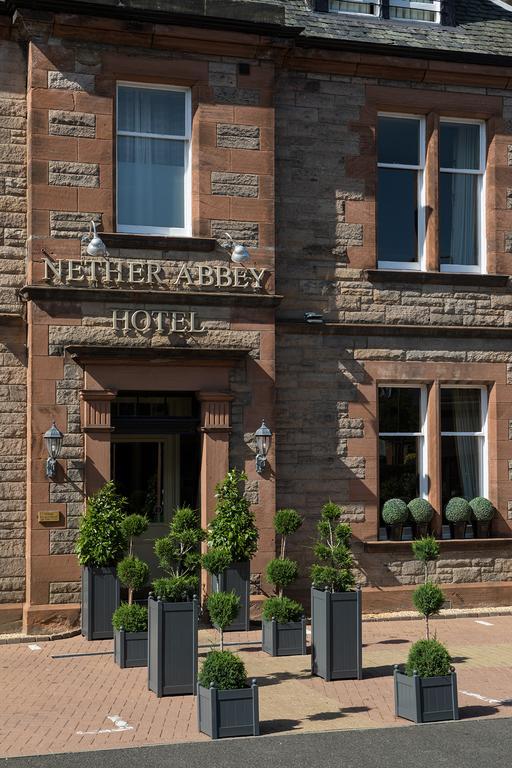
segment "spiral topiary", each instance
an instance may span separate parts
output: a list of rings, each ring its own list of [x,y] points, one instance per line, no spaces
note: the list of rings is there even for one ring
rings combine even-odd
[[[425,499],[417,498],[410,501],[407,507],[413,521],[420,524],[424,523],[428,523],[431,521],[434,514],[434,510],[430,503]]]
[[[409,512],[407,505],[403,500],[394,498],[389,500],[384,503],[382,511],[382,517],[387,526],[403,524],[407,521]]]
[[[450,499],[445,508],[445,516],[449,523],[460,523],[469,522],[471,515],[471,507],[465,498],[455,497]]]
[[[469,504],[473,518],[479,522],[486,522],[491,521],[496,513],[496,509],[489,500],[483,497],[475,497]]]

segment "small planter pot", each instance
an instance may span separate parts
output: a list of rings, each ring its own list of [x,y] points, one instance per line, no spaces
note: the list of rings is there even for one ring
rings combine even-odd
[[[304,616],[300,621],[296,622],[283,623],[279,623],[274,620],[268,621],[262,620],[262,650],[272,656],[306,655],[307,651],[306,638],[306,620]]]
[[[225,631],[249,631],[250,627],[250,605],[249,601],[250,583],[250,561],[233,563],[230,567],[217,576],[212,576],[212,585],[213,591],[234,592],[240,599],[240,606],[238,614],[235,620],[229,625]]]
[[[199,730],[214,739],[241,736],[259,736],[259,711],[258,688],[254,679],[250,687],[232,690],[219,690],[213,687],[209,689],[197,685],[197,701],[198,723]]]
[[[430,523],[419,523],[413,522],[412,525],[413,535],[414,539],[420,539],[428,536],[429,532]]]
[[[417,675],[410,677],[400,671],[398,666],[395,666],[394,673],[395,715],[417,723],[427,723],[459,719],[458,708],[457,685],[456,673],[452,671],[450,675],[426,678],[422,678]]]
[[[81,617],[81,633],[88,640],[112,639],[114,635],[112,624],[112,618],[114,611],[120,606],[120,586],[116,573],[116,567],[99,567],[85,566],[82,570]]]
[[[148,663],[148,632],[127,632],[123,629],[114,631],[114,659],[120,668],[146,667]]]
[[[465,538],[467,523],[465,522],[458,523],[454,523],[450,522],[449,524],[451,539],[463,539]]]
[[[401,541],[403,534],[403,528],[404,528],[403,524],[396,524],[392,525],[386,525],[386,528],[388,540],[395,541]]]
[[[195,694],[197,681],[198,614],[198,605],[196,597],[192,601],[175,603],[161,601],[150,597],[148,601],[148,687],[159,697],[175,695]]]
[[[491,529],[492,521],[472,521],[473,534],[474,538],[491,538]]]
[[[362,610],[361,591],[338,593],[311,588],[311,615],[312,619],[311,636],[311,669],[313,675],[317,675],[328,681],[342,679],[362,679]]]

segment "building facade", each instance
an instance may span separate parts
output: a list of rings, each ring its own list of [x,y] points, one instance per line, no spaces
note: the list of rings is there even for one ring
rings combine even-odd
[[[422,576],[405,541],[388,541],[381,519],[382,502],[390,498],[427,497],[436,511],[432,529],[443,541],[436,575],[454,606],[509,603],[512,592],[512,291],[512,12],[499,0],[398,0],[334,2],[124,0],[0,2],[0,388],[0,631],[49,632],[78,624],[81,573],[73,549],[86,497],[112,478],[152,523],[141,550],[146,558],[180,502],[195,505],[206,525],[215,508],[214,486],[231,466],[243,469],[260,531],[260,546],[251,568],[255,604],[267,590],[263,569],[276,550],[271,523],[276,507],[294,506],[304,515],[304,525],[290,550],[303,566],[296,596],[306,597],[311,548],[321,505],[330,499],[340,504],[353,529],[357,574],[367,612],[410,606],[410,593]],[[492,539],[451,540],[442,510],[452,496],[487,496],[497,508]],[[65,438],[54,479],[47,479],[44,434],[54,422]],[[255,433],[264,418],[275,434],[264,471],[257,473]],[[231,260],[230,238],[247,248],[251,260],[238,264]],[[108,253],[90,253],[91,221],[97,227]]]

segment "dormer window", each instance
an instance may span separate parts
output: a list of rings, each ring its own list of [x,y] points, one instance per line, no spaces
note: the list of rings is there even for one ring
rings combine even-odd
[[[441,23],[441,0],[376,0],[376,2],[369,2],[365,0],[328,0],[328,5],[323,2],[317,3],[317,9],[340,13],[357,14],[399,21],[407,21]]]

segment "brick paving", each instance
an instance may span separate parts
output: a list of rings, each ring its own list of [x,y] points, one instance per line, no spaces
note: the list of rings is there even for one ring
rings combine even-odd
[[[33,650],[26,644],[0,645],[0,757],[7,757],[170,743],[207,739],[197,731],[194,696],[158,698],[147,690],[147,669],[119,670],[110,654],[56,659],[55,655],[87,652],[97,654],[112,650],[112,641],[88,643],[78,636],[71,639],[39,643],[41,650]],[[260,687],[260,713],[262,734],[409,725],[406,721],[395,719],[393,705],[392,666],[405,660],[410,643],[422,636],[423,622],[407,620],[363,624],[364,680],[326,683],[310,676],[309,657],[270,658],[254,646],[240,646],[250,677],[257,677]],[[454,658],[458,674],[460,714],[462,718],[511,716],[512,709],[512,616],[491,616],[482,625],[474,618],[439,620],[432,623],[438,638],[447,644]],[[229,635],[229,641],[258,639],[258,631],[241,635]],[[207,645],[213,633],[205,630],[200,633],[200,643]]]

